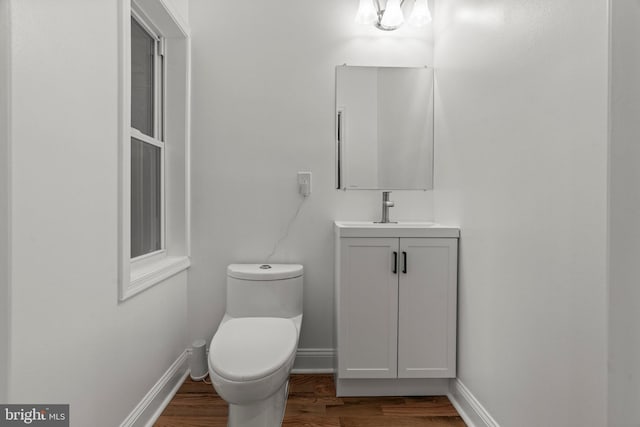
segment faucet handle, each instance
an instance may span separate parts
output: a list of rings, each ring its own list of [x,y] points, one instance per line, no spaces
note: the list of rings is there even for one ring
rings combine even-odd
[[[392,207],[394,206],[394,202],[389,200],[389,193],[390,195],[391,191],[383,191],[383,205],[387,207]]]

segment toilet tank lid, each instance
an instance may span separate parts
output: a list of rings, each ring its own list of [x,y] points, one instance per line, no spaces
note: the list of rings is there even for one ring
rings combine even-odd
[[[299,277],[303,275],[303,266],[298,264],[230,264],[227,269],[227,275],[230,277],[239,279],[260,281],[269,280],[279,280]]]

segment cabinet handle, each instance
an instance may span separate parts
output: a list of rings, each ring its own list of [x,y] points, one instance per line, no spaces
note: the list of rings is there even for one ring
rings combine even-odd
[[[397,261],[398,255],[398,254],[395,250],[393,253],[393,266],[392,270],[393,274],[397,274],[397,267],[398,259]]]
[[[402,273],[405,274],[407,273],[407,252],[405,251],[403,251],[403,268]]]
[[[342,145],[343,123],[343,114],[342,110],[337,112],[336,135],[336,157],[337,161],[336,170],[336,189],[342,189]]]

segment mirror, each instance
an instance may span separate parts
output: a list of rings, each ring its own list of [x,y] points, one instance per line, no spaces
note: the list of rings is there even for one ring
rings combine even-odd
[[[433,102],[434,88],[433,69],[424,67],[370,67],[345,65],[336,67],[336,188],[347,190],[363,189],[388,190],[428,190],[433,188]]]

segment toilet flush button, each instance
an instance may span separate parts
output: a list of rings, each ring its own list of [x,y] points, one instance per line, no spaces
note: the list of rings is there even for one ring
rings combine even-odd
[[[258,268],[263,269],[270,269],[272,268],[271,265],[265,264],[262,265]]]

